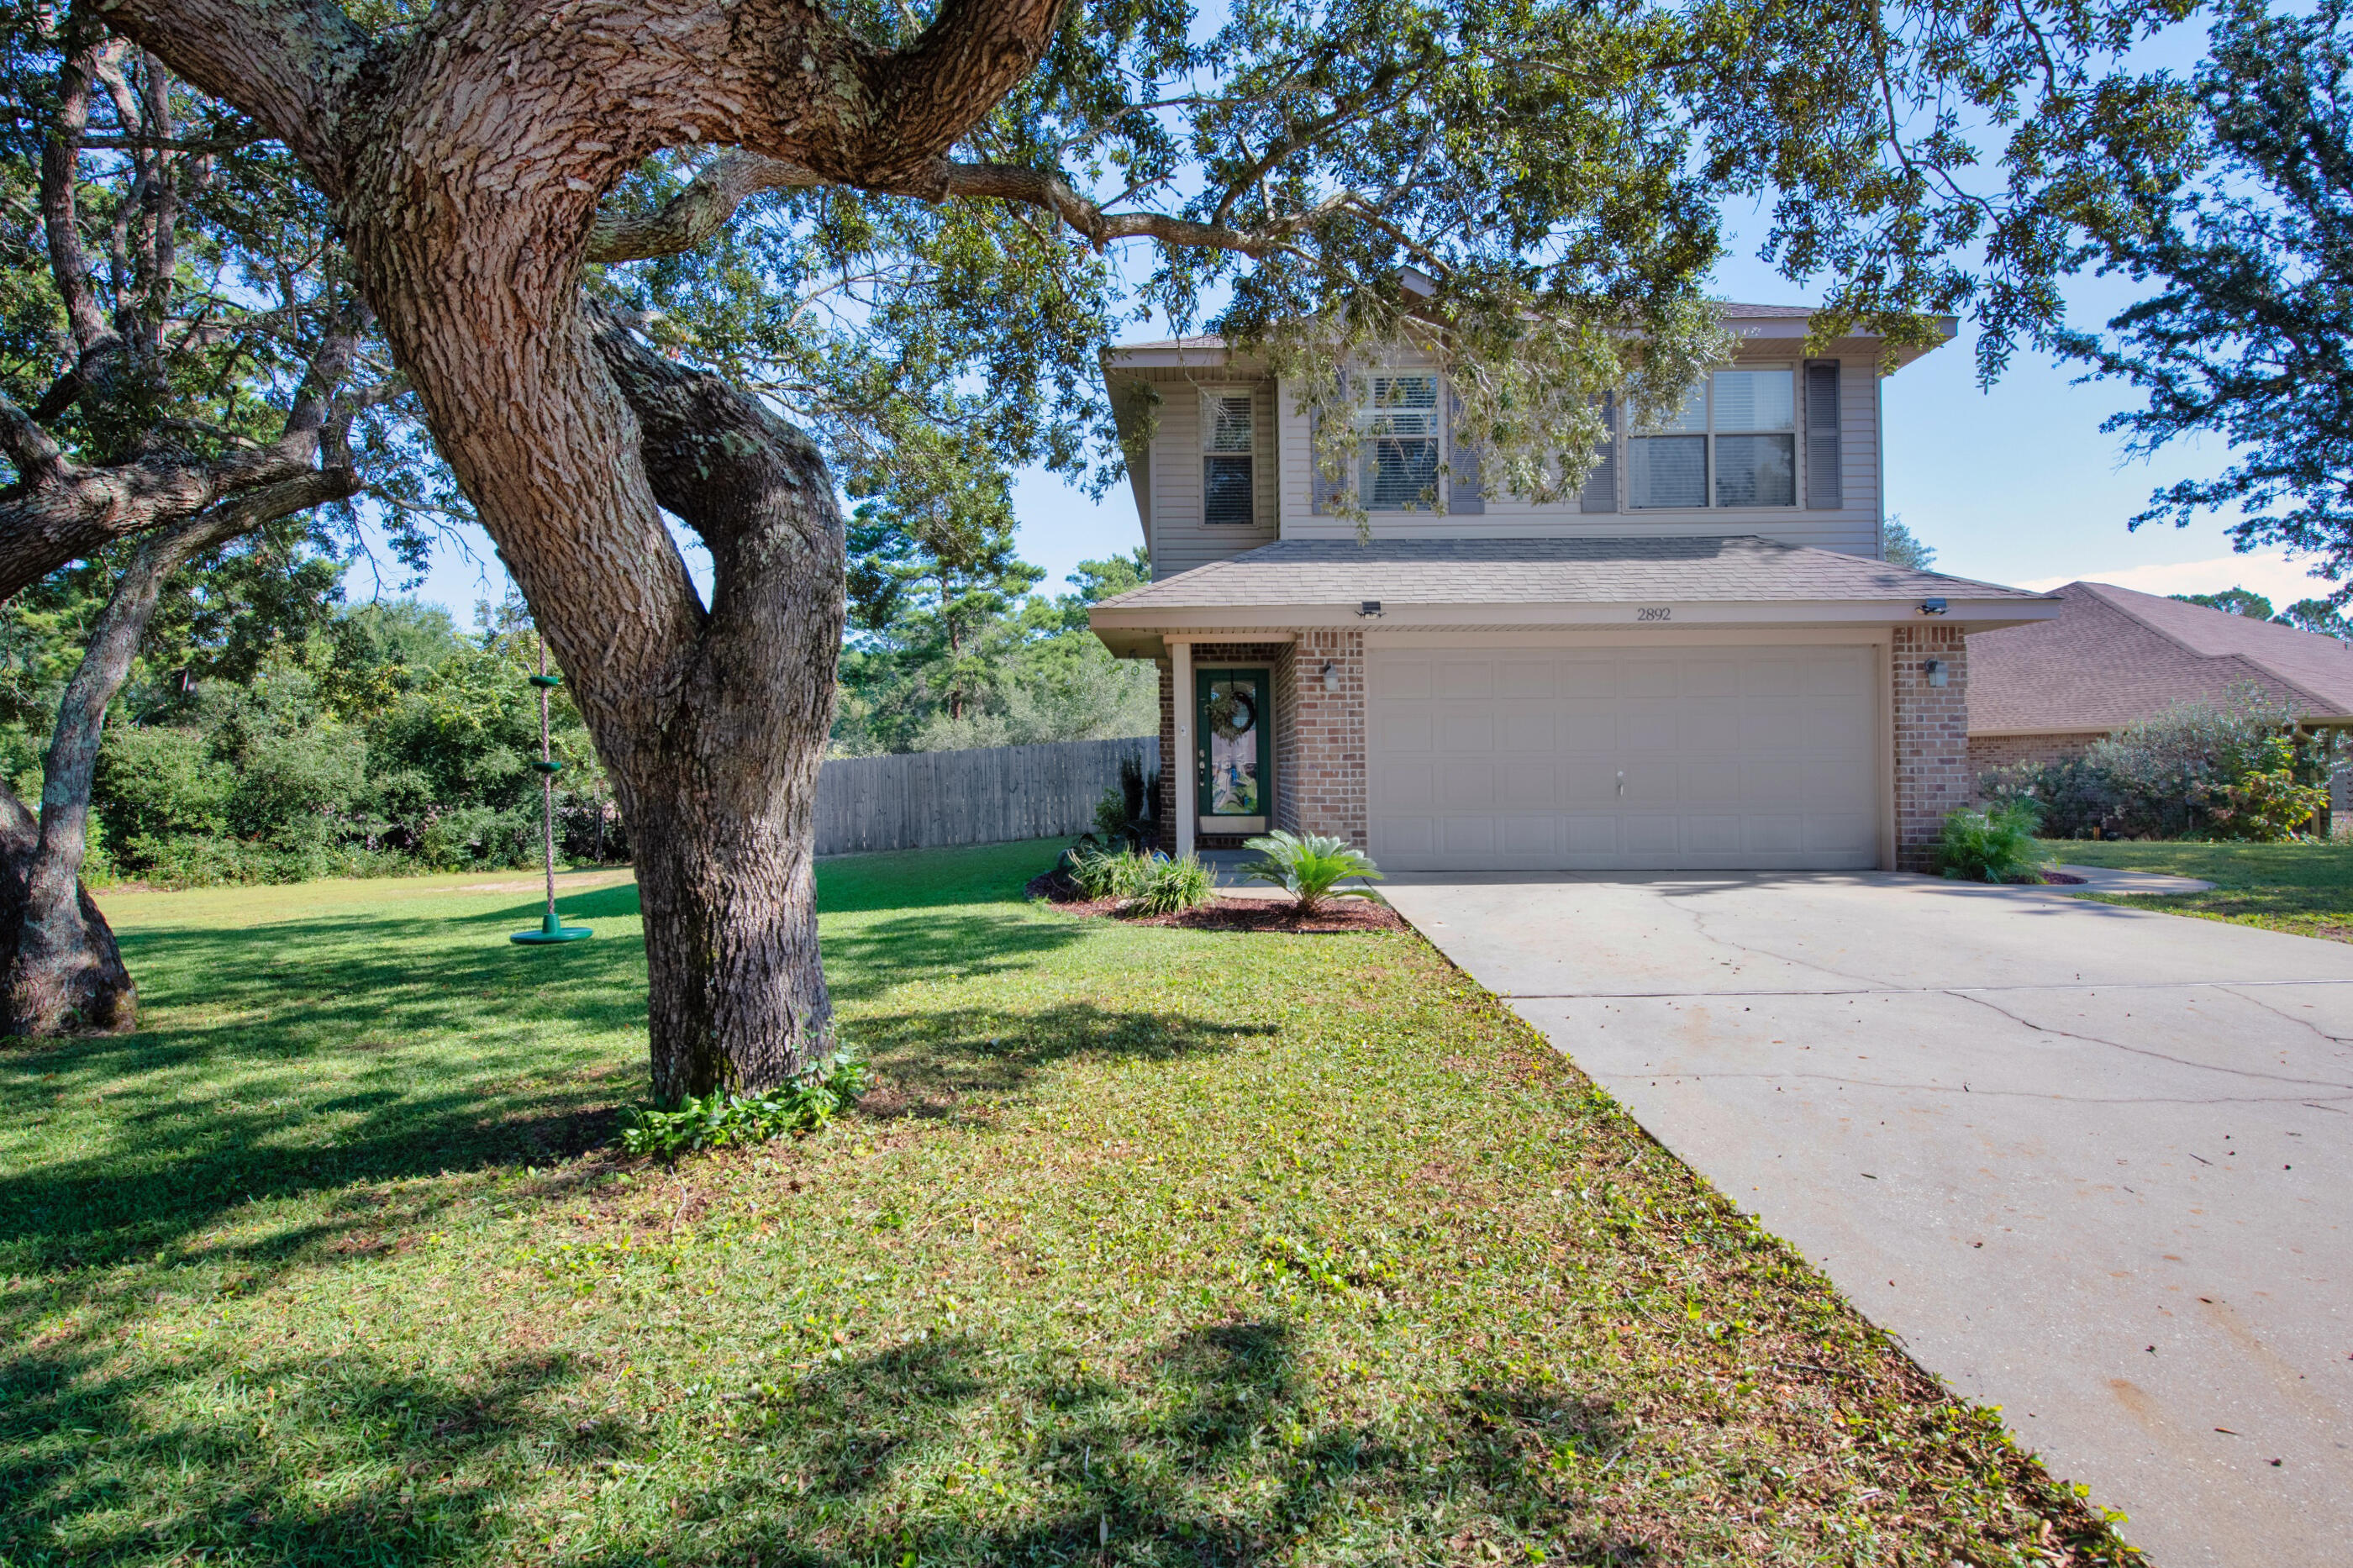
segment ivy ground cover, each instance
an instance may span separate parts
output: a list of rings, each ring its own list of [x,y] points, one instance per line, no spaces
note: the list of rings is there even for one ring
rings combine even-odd
[[[1309,936],[1183,931],[1074,918],[1021,897],[1052,845],[832,861],[821,872],[825,944],[845,1033],[872,1055],[879,1087],[828,1130],[800,1142],[662,1164],[623,1159],[609,1141],[643,1081],[642,947],[628,885],[569,891],[562,913],[598,935],[570,949],[513,949],[504,936],[537,920],[529,890],[448,878],[110,897],[144,998],[142,1034],[0,1050],[0,1563],[1120,1564],[1522,1563],[2042,1564],[2123,1560],[2096,1511],[2010,1445],[1996,1417],[1949,1400],[1787,1249],[1732,1211],[1511,1016],[1407,931]]]

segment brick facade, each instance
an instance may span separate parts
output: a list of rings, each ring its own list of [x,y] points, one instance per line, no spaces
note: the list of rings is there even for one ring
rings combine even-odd
[[[1972,736],[1968,743],[1969,764],[1973,779],[1993,769],[2025,763],[2039,765],[2079,756],[2095,742],[2105,737],[2105,731],[2076,733],[2035,735]]]
[[[1304,629],[1278,672],[1278,821],[1292,831],[1324,834],[1345,838],[1360,849],[1367,847],[1367,770],[1364,635],[1356,628]],[[1333,666],[1333,690],[1327,691],[1323,671],[1325,664]]]
[[[1894,627],[1892,645],[1894,805],[1897,868],[1912,872],[1932,869],[1931,851],[1946,815],[1971,801],[1976,780],[1968,736],[1968,648],[1965,634],[1957,626],[1927,625]],[[1932,659],[1944,662],[1947,684],[1933,687],[1925,666]]]

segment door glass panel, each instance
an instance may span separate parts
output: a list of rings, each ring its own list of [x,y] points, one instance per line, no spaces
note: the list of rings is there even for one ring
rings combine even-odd
[[[1202,809],[1208,815],[1252,816],[1262,815],[1263,781],[1261,776],[1261,747],[1263,700],[1258,677],[1212,678],[1208,683],[1201,716],[1208,757]]]

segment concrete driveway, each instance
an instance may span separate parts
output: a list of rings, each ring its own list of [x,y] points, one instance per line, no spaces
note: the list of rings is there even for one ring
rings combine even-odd
[[[1456,963],[1510,1004],[1729,1197],[1822,1266],[1848,1298],[1964,1394],[2003,1407],[2013,1431],[2056,1472],[2132,1518],[2124,1533],[2164,1568],[2353,1564],[2353,946],[2077,900],[2051,890],[1980,888],[1894,875],[1401,875],[1382,885],[1388,899]]]

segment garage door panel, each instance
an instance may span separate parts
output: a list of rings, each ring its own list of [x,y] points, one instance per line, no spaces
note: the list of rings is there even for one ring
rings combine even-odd
[[[1630,751],[1672,752],[1677,749],[1677,713],[1671,705],[1651,704],[1636,707],[1630,705],[1620,716],[1620,731],[1624,747]]]
[[[1458,659],[1440,660],[1438,674],[1438,697],[1450,701],[1483,700],[1493,697],[1493,662],[1489,659]]]
[[[1377,756],[1428,756],[1436,753],[1435,732],[1431,711],[1418,705],[1375,703],[1370,717],[1368,739]]]
[[[1434,763],[1388,762],[1377,764],[1374,777],[1375,794],[1379,799],[1401,811],[1418,813],[1431,811],[1438,805]]]
[[[1620,694],[1627,698],[1643,700],[1672,698],[1678,695],[1682,662],[1651,657],[1629,657],[1622,664]]]
[[[1442,813],[1472,812],[1489,810],[1496,805],[1495,767],[1487,762],[1466,762],[1442,763],[1438,765],[1438,806]]]
[[[1879,783],[1871,653],[1863,647],[1755,647],[1491,653],[1478,649],[1370,658],[1371,844],[1389,869],[1862,868],[1876,863]]]
[[[1461,858],[1467,863],[1491,862],[1495,858],[1498,819],[1493,816],[1446,816],[1439,821],[1440,844],[1444,852]]]
[[[1606,756],[1602,760],[1577,759],[1563,762],[1560,770],[1563,805],[1574,806],[1606,806],[1614,809],[1620,797],[1617,786],[1618,771]]]
[[[1495,743],[1496,714],[1485,708],[1466,709],[1451,706],[1441,710],[1435,726],[1436,739],[1441,754],[1482,753],[1493,751]]]
[[[1556,727],[1557,715],[1550,704],[1514,702],[1501,705],[1497,717],[1496,750],[1507,752],[1551,753],[1558,744]]]
[[[1554,674],[1556,696],[1565,700],[1613,701],[1620,696],[1620,669],[1617,661],[1609,658],[1561,659],[1555,664]]]
[[[1556,764],[1548,760],[1535,762],[1506,762],[1499,765],[1499,805],[1516,811],[1550,810],[1563,804],[1559,793],[1561,772]]]
[[[1712,857],[1737,856],[1744,847],[1743,819],[1739,815],[1696,815],[1685,818],[1685,847],[1691,854]]]
[[[1540,816],[1514,816],[1499,818],[1498,848],[1503,856],[1515,862],[1547,859],[1556,855],[1559,848],[1558,819],[1552,815]]]
[[[1672,758],[1629,757],[1623,769],[1624,789],[1617,795],[1621,805],[1644,808],[1682,803],[1681,765]]]
[[[1428,816],[1399,816],[1376,818],[1368,836],[1377,864],[1402,867],[1431,858],[1436,847],[1435,819]]]
[[[1368,660],[1368,675],[1372,690],[1388,700],[1411,700],[1430,699],[1436,695],[1433,665],[1429,658],[1392,654],[1378,654]]]
[[[1549,658],[1538,660],[1518,659],[1500,661],[1496,669],[1496,697],[1508,700],[1551,700],[1556,698],[1555,662]]]

